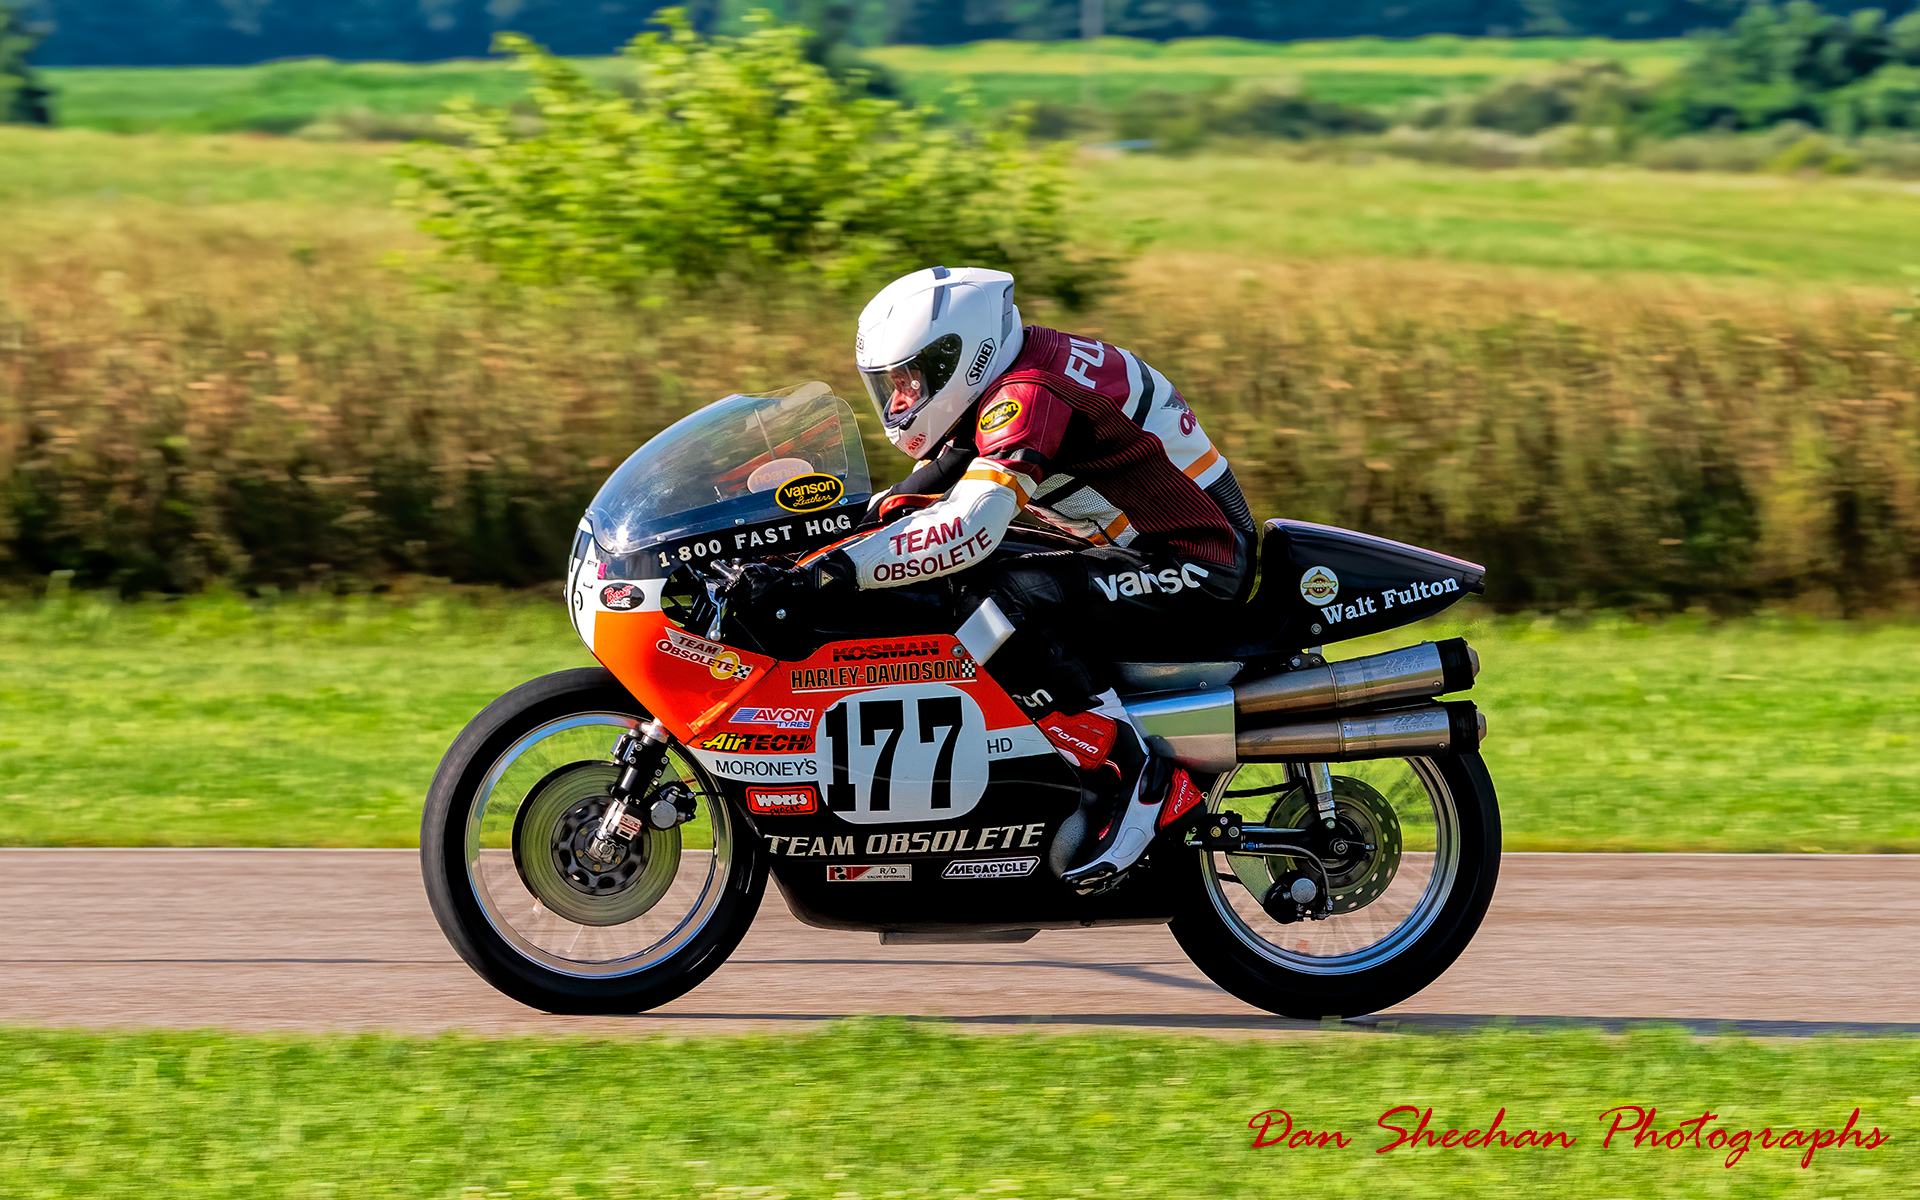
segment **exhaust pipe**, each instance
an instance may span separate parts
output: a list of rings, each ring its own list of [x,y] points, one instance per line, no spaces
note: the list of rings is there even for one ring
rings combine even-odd
[[[1470,700],[1430,704],[1394,711],[1358,714],[1345,718],[1333,715],[1296,723],[1238,731],[1235,738],[1236,758],[1242,762],[1298,760],[1340,762],[1434,753],[1465,752],[1477,749],[1486,735],[1485,717]]]
[[[1353,707],[1380,707],[1470,689],[1480,668],[1479,656],[1462,638],[1428,642],[1375,655],[1300,668],[1233,687],[1235,708],[1240,717],[1287,712],[1316,712]]]
[[[1485,735],[1485,722],[1471,702],[1432,703],[1431,696],[1471,688],[1480,666],[1479,657],[1461,638],[1425,643],[1376,655],[1297,669],[1236,686],[1156,694],[1128,703],[1128,710],[1147,735],[1152,750],[1194,771],[1221,772],[1239,761],[1344,761],[1474,749]],[[1364,707],[1374,709],[1422,701],[1424,705],[1343,717],[1336,709]],[[1294,715],[1295,724],[1275,724],[1282,714]]]

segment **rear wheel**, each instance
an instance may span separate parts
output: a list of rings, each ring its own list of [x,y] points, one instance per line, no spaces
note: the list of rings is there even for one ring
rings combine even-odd
[[[605,669],[556,672],[505,693],[471,722],[448,751],[428,793],[422,825],[422,871],[433,910],[452,946],[472,968],[502,992],[532,1006],[556,1013],[626,1013],[650,1009],[683,995],[717,969],[748,929],[764,892],[768,869],[757,836],[734,816],[698,763],[675,746],[668,754],[667,779],[676,775],[697,795],[696,819],[669,831],[648,828],[632,845],[606,854],[592,838],[618,770],[610,756],[615,740],[650,717]]]
[[[1171,848],[1177,911],[1171,931],[1197,966],[1223,989],[1252,1004],[1284,1016],[1305,1019],[1358,1016],[1397,1004],[1426,987],[1452,964],[1476,932],[1496,887],[1501,829],[1494,789],[1478,753],[1432,758],[1390,759],[1332,765],[1339,857],[1325,860],[1333,914],[1324,920],[1279,921],[1260,902],[1271,886],[1303,866],[1292,859]],[[1209,809],[1237,811],[1248,822],[1299,829],[1311,816],[1310,800],[1296,770],[1279,764],[1244,765],[1218,779],[1208,796]]]

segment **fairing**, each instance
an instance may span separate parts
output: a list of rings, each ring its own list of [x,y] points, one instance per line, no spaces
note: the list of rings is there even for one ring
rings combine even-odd
[[[777,392],[727,397],[684,418],[642,445],[614,472],[589,504],[584,524],[608,578],[637,579],[661,577],[688,562],[802,552],[844,535],[871,495],[866,461],[852,410],[823,384],[811,383]]]

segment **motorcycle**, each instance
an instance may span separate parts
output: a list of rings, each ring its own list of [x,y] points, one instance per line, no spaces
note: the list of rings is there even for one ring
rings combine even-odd
[[[1477,929],[1495,889],[1501,839],[1496,795],[1478,751],[1486,725],[1471,702],[1435,699],[1472,688],[1480,660],[1460,638],[1334,661],[1317,648],[1417,621],[1482,588],[1482,566],[1365,534],[1285,519],[1265,522],[1258,591],[1222,629],[1143,630],[1139,646],[1115,647],[1122,696],[1155,750],[1157,834],[1145,857],[1109,892],[1085,896],[1059,879],[1082,835],[1084,731],[1069,716],[1032,721],[992,675],[1005,621],[959,616],[960,574],[862,593],[819,613],[735,602],[744,562],[802,563],[861,531],[871,495],[859,431],[847,404],[820,383],[717,401],[645,442],[606,482],[578,526],[565,590],[573,624],[601,667],[558,671],[511,689],[474,718],[445,754],[426,799],[420,844],[425,883],[437,920],[460,957],[501,993],[554,1013],[629,1013],[655,1008],[693,989],[727,959],[754,919],[770,875],[796,918],[819,928],[878,932],[882,944],[1023,942],[1041,931],[1164,922],[1201,972],[1246,1003],[1295,1019],[1362,1015],[1408,999],[1451,966]],[[997,554],[1073,548],[1076,540],[1016,523]]]

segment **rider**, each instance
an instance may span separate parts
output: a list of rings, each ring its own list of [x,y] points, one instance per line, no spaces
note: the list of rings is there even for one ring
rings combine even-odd
[[[916,511],[832,552],[816,567],[816,579],[875,590],[960,571],[969,629],[995,629],[1005,641],[975,654],[993,656],[992,674],[1097,784],[1089,793],[1106,811],[1085,812],[1087,836],[1062,875],[1084,891],[1109,887],[1136,862],[1150,840],[1158,810],[1144,737],[1118,699],[1108,665],[1117,648],[1216,626],[1250,588],[1255,525],[1233,473],[1173,384],[1134,354],[1096,339],[1021,323],[1011,274],[990,269],[933,267],[901,277],[878,293],[859,317],[856,363],[892,444],[921,461],[905,480],[875,497],[870,513],[885,518],[909,496],[938,496]],[[994,556],[1010,521],[1023,511],[1087,543],[1080,550]]]

